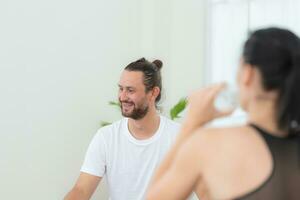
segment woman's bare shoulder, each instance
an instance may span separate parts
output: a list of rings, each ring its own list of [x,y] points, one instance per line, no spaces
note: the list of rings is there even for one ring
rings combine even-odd
[[[259,148],[261,149],[265,147],[265,145],[260,136],[252,129],[248,126],[234,126],[236,127],[216,128],[203,128],[196,130],[194,134],[190,139],[193,146],[197,146],[198,152],[203,159],[218,159],[219,162],[222,162],[222,158],[227,157],[226,159],[236,160],[241,157],[245,155],[254,148]]]
[[[247,192],[263,182],[269,175],[271,171],[272,163],[270,153],[264,141],[260,135],[251,128],[247,126],[238,126],[240,127],[217,128],[212,128],[198,129],[191,139],[198,147],[196,154],[197,154],[201,165],[201,172],[207,188],[214,194],[214,197],[230,197]],[[257,165],[261,166],[260,170],[257,170]]]
[[[245,142],[249,141],[249,138],[254,137],[257,135],[250,127],[246,126],[233,126],[235,127],[214,128],[200,128],[196,130],[193,137],[194,137],[195,142],[207,143],[211,144],[215,143],[216,144],[224,143],[225,142],[229,144],[239,142]]]

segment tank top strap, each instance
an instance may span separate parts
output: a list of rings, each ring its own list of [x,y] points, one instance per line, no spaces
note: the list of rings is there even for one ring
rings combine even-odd
[[[264,138],[267,143],[268,143],[268,140],[271,139],[280,139],[277,137],[273,136],[268,132],[260,127],[252,123],[247,124],[254,129]]]
[[[298,142],[298,166],[300,169],[300,133],[295,134],[291,134],[287,137],[285,138],[281,138],[273,136],[265,130],[261,128],[253,123],[249,123],[248,125],[257,131],[265,140],[269,147],[270,148],[270,143],[269,145],[270,140],[290,139],[296,139]],[[272,150],[270,149],[271,153],[273,154]]]

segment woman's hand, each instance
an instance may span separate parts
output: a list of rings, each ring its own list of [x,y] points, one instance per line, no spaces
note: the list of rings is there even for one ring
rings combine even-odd
[[[188,105],[187,116],[184,123],[190,126],[197,127],[202,126],[208,122],[216,118],[225,116],[229,115],[233,112],[233,108],[232,110],[224,111],[220,111],[215,108],[214,103],[215,99],[219,92],[225,88],[227,86],[223,83],[219,84],[217,84],[200,89],[193,92],[188,98]]]

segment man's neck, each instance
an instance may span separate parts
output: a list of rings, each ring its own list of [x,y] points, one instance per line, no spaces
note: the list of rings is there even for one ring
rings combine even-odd
[[[149,110],[149,111],[142,119],[136,120],[129,118],[128,121],[128,128],[131,135],[137,139],[142,140],[147,139],[151,137],[155,134],[159,127],[160,123],[160,117],[156,110]]]

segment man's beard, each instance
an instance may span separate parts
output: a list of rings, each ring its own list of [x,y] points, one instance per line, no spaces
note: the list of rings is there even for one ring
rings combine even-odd
[[[141,119],[148,113],[149,107],[148,105],[137,105],[132,102],[126,101],[122,101],[122,102],[120,101],[122,115],[125,117],[131,118],[135,120],[137,120]],[[127,113],[123,112],[123,108],[122,103],[132,103],[133,105],[133,110],[131,112]]]

